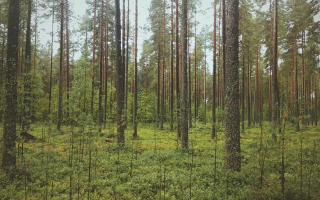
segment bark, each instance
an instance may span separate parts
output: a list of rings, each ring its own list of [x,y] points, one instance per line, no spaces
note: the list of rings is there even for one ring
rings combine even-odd
[[[53,59],[53,38],[54,34],[53,30],[54,24],[54,8],[53,10],[54,5],[53,3],[52,8],[52,25],[51,40],[51,44],[50,61],[50,74],[49,91],[49,98],[48,113],[49,119],[51,119],[51,115],[50,117],[51,111],[51,105],[52,89],[52,75]]]
[[[104,95],[105,93],[104,106],[104,114],[105,124],[107,120],[107,104],[108,86],[108,70],[109,56],[108,54],[109,48],[108,44],[109,40],[109,0],[106,0],[106,29],[105,50],[105,88]]]
[[[103,44],[103,12],[104,2],[105,1],[101,0],[101,4],[100,19],[100,72],[99,76],[100,74],[99,95],[99,105],[98,119],[99,131],[101,131],[101,126],[103,122],[103,110],[102,106],[103,90],[102,91],[103,83],[103,56],[104,54],[103,49],[104,51]]]
[[[196,37],[197,31],[197,24],[195,21],[195,39],[194,56],[194,115],[195,121],[194,121],[196,125],[197,115],[197,65],[196,61],[197,49],[197,35]]]
[[[222,0],[222,7],[221,5],[222,13],[222,95],[220,96],[224,96],[224,91],[225,83],[226,59],[226,15],[225,0]],[[222,102],[221,103],[223,109],[224,107],[224,98],[222,98]]]
[[[165,7],[166,3],[165,0],[163,0],[163,7],[164,5],[163,12],[163,44],[162,65],[162,71],[161,92],[161,112],[160,125],[160,129],[163,130],[164,114],[165,110],[164,103],[164,98],[165,98],[164,94],[165,90],[164,83],[165,78],[164,80],[165,73],[164,75],[165,67],[165,27],[166,29],[165,16],[166,16]]]
[[[64,18],[64,3],[61,3],[61,15],[60,32],[60,59],[59,76],[59,89],[58,106],[58,113],[57,126],[57,130],[60,130],[62,121],[62,83],[63,79],[62,76],[63,70],[62,72],[63,64],[63,36]]]
[[[206,124],[206,101],[207,96],[206,95],[206,78],[207,74],[206,70],[207,72],[206,63],[206,40],[205,42],[205,56],[204,71],[204,90],[203,94],[204,98],[203,101],[204,99],[204,120],[203,118],[204,124]]]
[[[5,93],[6,100],[4,117],[3,134],[3,141],[2,168],[8,174],[12,173],[15,167],[16,163],[16,155],[15,142],[17,137],[16,134],[17,100],[17,75],[18,53],[19,24],[19,0],[11,0],[9,3],[8,23],[7,44],[7,50],[6,85],[5,84],[6,95]]]
[[[120,0],[115,0],[116,22],[115,24],[116,28],[116,72],[117,76],[116,79],[117,85],[116,83],[117,97],[117,141],[118,145],[123,146],[124,146],[125,141],[124,128],[125,128],[123,112],[124,104],[124,96],[125,70],[122,62],[121,51],[121,39],[120,8]]]
[[[299,110],[300,112],[299,106],[298,89],[298,76],[297,59],[297,37],[295,34],[294,47],[294,59],[295,75],[295,109],[296,125],[296,129],[298,132],[300,128],[299,125]]]
[[[95,71],[95,49],[96,43],[95,45],[96,37],[96,0],[94,0],[94,14],[93,31],[93,40],[92,55],[92,76],[91,93],[91,102],[90,113],[92,117],[93,115],[93,109],[94,93],[94,89],[95,81],[94,83]]]
[[[176,94],[177,102],[176,100],[177,108],[177,138],[179,139],[181,136],[181,132],[180,123],[181,125],[180,118],[180,89],[179,72],[179,9],[178,11],[179,4],[179,0],[176,0],[176,35],[175,39],[176,43]]]
[[[67,61],[67,120],[69,125],[69,111],[70,113],[69,104],[69,97],[70,81],[70,69],[69,52],[69,18],[68,14],[69,6],[68,0],[66,2],[66,49],[67,53],[66,57]]]
[[[277,18],[277,6],[278,2],[279,1],[275,0],[274,5],[274,23],[273,46],[273,57],[272,84],[272,92],[273,90],[272,99],[273,106],[272,118],[272,122],[276,124],[279,124],[280,120],[280,114],[279,110],[280,110],[279,106],[280,101],[279,100],[278,82],[277,78],[278,78],[277,72],[278,74],[278,68],[277,70],[278,62],[278,58],[277,60],[278,54],[278,47],[277,43],[278,39],[277,32],[277,23],[278,25]],[[275,132],[273,132],[272,137],[275,142],[277,140],[277,136]]]
[[[213,43],[213,81],[212,98],[212,103],[213,101],[212,108],[212,124],[213,122],[212,129],[211,138],[213,139],[216,135],[216,130],[215,126],[216,122],[216,73],[217,69],[216,64],[216,10],[217,0],[214,0],[214,18]]]
[[[250,49],[247,51],[249,52],[248,55],[248,99],[247,103],[248,109],[248,127],[252,126],[251,125],[252,117],[251,118],[252,114],[252,104],[251,87],[251,64],[250,53]]]
[[[30,119],[31,99],[31,49],[31,12],[31,7],[32,3],[31,0],[28,0],[28,16],[27,20],[26,41],[25,57],[24,78],[24,100],[23,111],[22,130],[27,132],[30,127],[30,123],[31,117]]]
[[[183,0],[182,3],[182,55],[182,61],[181,82],[181,88],[182,92],[181,97],[181,130],[182,134],[181,141],[182,148],[187,149],[188,149],[188,81],[187,60],[187,8],[188,0]]]
[[[138,66],[137,59],[137,46],[138,28],[138,4],[137,0],[135,1],[136,5],[135,10],[136,8],[135,19],[135,45],[134,50],[135,48],[134,62],[134,96],[133,119],[134,124],[133,125],[133,138],[136,138],[137,136],[137,99],[137,84],[138,80],[137,75],[137,64]]]
[[[240,124],[239,101],[239,83],[238,68],[239,64],[238,55],[238,40],[239,30],[238,26],[239,18],[239,1],[235,0],[229,0],[227,6],[228,19],[226,24],[228,32],[227,33],[226,47],[231,47],[226,49],[226,58],[225,83],[224,98],[225,108],[227,109],[227,113],[225,117],[225,156],[225,169],[229,171],[241,171],[240,141]]]
[[[171,82],[170,87],[170,130],[173,131],[173,118],[174,100],[174,94],[173,77],[173,35],[174,37],[173,28],[173,1],[171,1],[171,28],[170,45],[170,71],[171,69],[170,78]]]

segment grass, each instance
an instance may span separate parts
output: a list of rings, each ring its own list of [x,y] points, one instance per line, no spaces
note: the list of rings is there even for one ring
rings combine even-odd
[[[19,143],[19,155],[17,159],[17,175],[13,182],[7,181],[2,171],[0,179],[0,199],[88,199],[216,199],[318,199],[320,192],[319,140],[318,127],[309,127],[300,132],[296,132],[292,127],[286,127],[284,136],[285,196],[281,192],[281,135],[278,136],[278,142],[272,142],[271,137],[271,131],[268,124],[264,124],[262,129],[263,133],[262,143],[260,143],[261,127],[246,128],[245,133],[241,135],[242,163],[242,172],[228,173],[223,169],[224,161],[224,138],[223,129],[219,128],[216,140],[210,138],[211,124],[205,125],[198,123],[196,127],[189,130],[189,150],[180,149],[180,141],[176,139],[176,131],[169,131],[169,127],[166,123],[164,130],[159,130],[152,124],[138,124],[138,139],[132,140],[132,127],[128,126],[126,133],[126,146],[122,149],[118,148],[114,135],[116,130],[114,123],[109,123],[100,135],[94,126],[78,127],[63,127],[62,132],[55,131],[54,126],[37,124],[33,124],[30,133],[39,139],[23,143],[23,154]]]

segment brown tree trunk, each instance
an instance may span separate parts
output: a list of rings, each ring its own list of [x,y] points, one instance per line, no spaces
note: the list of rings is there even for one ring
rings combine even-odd
[[[104,95],[105,93],[104,106],[104,114],[105,124],[107,120],[107,105],[108,87],[108,72],[109,54],[109,48],[108,44],[109,40],[109,0],[106,0],[106,29],[105,50],[105,88]]]
[[[170,87],[170,130],[173,131],[173,119],[174,101],[174,94],[173,77],[173,34],[174,36],[173,27],[173,1],[171,1],[171,28],[170,45],[170,72],[171,70],[170,77],[171,82]]]
[[[64,3],[62,3],[60,4],[61,8],[61,16],[60,33],[60,60],[59,77],[59,90],[58,107],[58,113],[57,126],[57,130],[60,130],[62,121],[62,93],[63,85],[62,87],[63,76],[62,78],[63,70],[63,43],[64,43],[63,39],[64,15]]]
[[[176,94],[177,102],[176,100],[177,108],[177,138],[179,139],[181,136],[181,131],[180,124],[181,126],[180,117],[180,89],[179,72],[179,9],[178,11],[179,4],[179,0],[176,0],[176,35],[175,39],[176,43]]]
[[[206,63],[207,65],[206,60],[206,40],[205,42],[205,55],[204,70],[204,85],[203,89],[204,88],[203,94],[204,100],[203,98],[204,102],[204,120],[203,118],[204,124],[206,124],[206,100],[207,99],[206,92],[206,78],[207,74],[206,70],[207,72]]]
[[[213,81],[212,98],[212,103],[213,101],[212,108],[212,123],[213,121],[211,137],[213,139],[216,135],[216,98],[216,70],[217,72],[216,65],[216,10],[217,0],[214,0],[214,18],[213,43]]]
[[[92,117],[93,115],[93,109],[94,93],[94,84],[95,84],[94,80],[95,74],[94,75],[95,71],[95,48],[96,44],[95,46],[96,36],[96,0],[94,0],[94,14],[93,31],[93,40],[92,55],[93,53],[92,58],[92,76],[91,93],[91,102],[90,113]]]
[[[70,113],[69,104],[69,95],[70,79],[70,71],[69,52],[69,15],[68,17],[69,5],[68,0],[66,0],[66,50],[67,56],[66,54],[67,68],[67,100],[67,122],[69,125],[69,111]]]
[[[295,109],[296,125],[296,129],[298,132],[300,128],[299,125],[299,110],[300,112],[299,106],[298,89],[298,75],[297,58],[297,35],[295,35],[294,46],[294,59],[295,75],[295,102],[296,100],[295,105]]]
[[[52,9],[52,27],[51,38],[51,42],[50,59],[50,73],[49,90],[49,98],[48,113],[49,119],[51,119],[51,115],[50,117],[51,111],[51,105],[52,89],[52,75],[53,59],[53,38],[54,34],[53,30],[54,24],[54,4],[53,2]]]
[[[99,81],[100,79],[99,90],[99,100],[98,111],[99,109],[98,116],[98,120],[99,132],[101,132],[101,128],[103,121],[103,110],[102,106],[103,90],[102,91],[103,83],[103,56],[104,54],[103,49],[104,51],[103,45],[104,47],[103,40],[103,14],[104,2],[105,1],[101,0],[101,4],[100,19],[100,57],[100,71],[99,76],[100,74]]]
[[[135,48],[134,62],[134,94],[133,117],[133,123],[134,121],[133,128],[133,138],[136,138],[137,136],[137,80],[138,82],[137,75],[137,46],[138,28],[138,4],[137,0],[135,1],[136,5],[135,10],[136,8],[135,19],[135,43],[134,50]]]
[[[160,129],[163,130],[164,114],[165,111],[163,110],[165,109],[164,104],[164,98],[165,98],[164,94],[165,90],[164,85],[164,80],[165,62],[165,31],[166,23],[165,18],[166,14],[165,9],[166,4],[165,0],[163,0],[163,7],[164,5],[163,12],[163,45],[162,66],[162,70],[161,91],[161,112],[160,125]]]
[[[239,83],[238,68],[239,64],[238,55],[238,40],[239,30],[238,26],[239,20],[239,0],[229,0],[227,6],[227,13],[229,13],[226,26],[228,31],[227,34],[226,46],[231,48],[226,48],[226,60],[225,81],[224,100],[227,111],[225,118],[225,151],[226,155],[225,160],[225,169],[229,171],[241,171],[240,140],[240,124],[239,101]]]

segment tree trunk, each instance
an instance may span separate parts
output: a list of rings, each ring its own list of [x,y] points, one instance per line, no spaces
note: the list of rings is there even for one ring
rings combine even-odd
[[[229,0],[227,7],[227,13],[229,13],[226,26],[228,31],[227,34],[226,46],[231,48],[226,48],[226,54],[225,87],[224,94],[225,92],[224,100],[227,111],[225,118],[225,151],[226,155],[225,162],[225,169],[232,171],[240,171],[241,167],[240,144],[240,124],[239,101],[239,83],[238,68],[239,64],[238,55],[238,39],[239,31],[238,27],[239,17],[239,0]]]
[[[295,35],[294,46],[294,59],[295,75],[295,109],[296,125],[296,129],[298,132],[300,128],[299,125],[299,110],[300,112],[299,106],[298,89],[298,76],[297,59],[297,35]]]
[[[187,60],[187,8],[188,0],[183,0],[182,3],[182,61],[181,82],[181,87],[182,91],[181,100],[181,130],[182,134],[181,141],[182,148],[188,149],[188,81]]]
[[[48,113],[49,119],[51,119],[51,115],[50,117],[51,111],[51,104],[52,88],[52,75],[53,59],[53,38],[54,34],[53,30],[54,26],[54,4],[53,2],[52,9],[52,25],[51,40],[51,44],[50,61],[50,74],[49,91],[49,98]]]
[[[5,88],[6,92],[6,100],[4,117],[3,134],[3,139],[4,143],[3,145],[2,168],[6,173],[11,174],[15,168],[16,162],[15,142],[17,137],[16,134],[16,127],[17,105],[17,71],[18,55],[19,21],[19,0],[9,0],[8,21],[7,46],[7,51],[6,84]]]
[[[222,0],[222,7],[221,5],[222,13],[222,95],[220,96],[225,96],[224,93],[225,84],[226,62],[226,11],[225,13],[226,9],[225,0]],[[221,104],[223,109],[224,109],[224,98],[222,98],[222,100]]]
[[[216,70],[217,72],[216,65],[216,10],[217,0],[214,0],[214,18],[213,43],[213,81],[212,98],[212,124],[213,122],[212,129],[211,138],[213,139],[216,135],[216,98]]]
[[[108,86],[108,76],[107,78],[108,72],[108,65],[109,61],[108,54],[109,48],[108,44],[109,40],[109,6],[109,0],[106,0],[106,31],[105,48],[105,88],[104,95],[105,93],[104,105],[104,114],[105,124],[107,121],[107,104]]]
[[[116,80],[117,84],[116,83],[117,97],[117,141],[118,145],[123,146],[124,146],[125,141],[124,128],[125,128],[123,112],[124,104],[124,96],[125,70],[122,62],[121,51],[121,39],[120,8],[120,0],[115,0],[115,4],[116,18],[115,17],[116,24],[115,22],[116,30],[116,62],[117,76]]]
[[[173,34],[174,36],[173,29],[173,1],[171,1],[171,28],[170,45],[170,71],[171,69],[170,78],[171,82],[170,87],[170,130],[173,131],[173,118],[174,100],[174,94],[173,77]]]
[[[101,4],[100,25],[100,72],[99,76],[100,74],[99,80],[100,78],[99,91],[99,105],[98,120],[99,130],[101,133],[101,128],[103,121],[103,111],[102,104],[103,92],[102,88],[103,84],[103,52],[104,54],[103,49],[104,51],[103,44],[103,12],[104,2],[105,1],[101,0]]]
[[[273,93],[272,98],[273,107],[272,118],[272,122],[276,124],[279,124],[280,120],[279,111],[279,105],[280,101],[279,100],[278,81],[277,79],[278,77],[277,72],[278,74],[278,68],[277,70],[278,62],[278,58],[277,60],[278,52],[278,47],[277,43],[278,39],[277,32],[277,6],[278,2],[279,1],[275,0],[274,5],[274,23],[273,46],[273,57],[272,84],[272,89]],[[277,139],[277,133],[275,132],[273,132],[272,137],[275,142]]]
[[[135,36],[134,57],[134,96],[133,119],[134,124],[133,125],[133,138],[136,138],[137,136],[137,81],[138,83],[137,74],[137,54],[137,46],[138,28],[138,4],[137,0],[135,1],[136,5],[135,10],[136,8],[135,19]]]
[[[165,98],[164,94],[165,90],[164,83],[165,78],[164,80],[165,73],[164,75],[165,69],[165,30],[166,26],[165,15],[166,15],[165,8],[166,3],[165,0],[163,0],[163,7],[164,5],[163,12],[163,45],[162,66],[162,71],[161,92],[161,114],[160,129],[163,130],[164,114],[164,108],[165,110],[164,103],[164,98]]]
[[[28,0],[28,16],[27,21],[26,40],[25,59],[25,63],[24,74],[25,72],[24,79],[24,102],[23,111],[22,130],[27,132],[30,127],[30,122],[31,118],[30,118],[31,98],[31,48],[31,14],[32,10],[31,6],[32,4],[31,0]]]
[[[176,100],[177,107],[176,105],[177,111],[177,137],[178,139],[181,137],[181,133],[180,124],[181,124],[180,119],[180,90],[179,83],[180,85],[179,76],[179,9],[178,11],[179,4],[179,0],[176,0],[176,38],[175,36],[176,42],[176,94],[177,102]]]
[[[93,40],[92,55],[93,53],[92,58],[92,76],[91,93],[91,102],[90,113],[92,117],[93,115],[93,109],[94,93],[94,83],[95,85],[94,81],[95,73],[94,75],[95,71],[95,48],[96,44],[95,46],[96,34],[96,0],[94,0],[94,14],[93,31]]]
[[[67,93],[67,122],[69,125],[69,111],[70,113],[69,104],[69,95],[70,79],[70,69],[69,52],[69,18],[68,14],[69,6],[68,0],[66,0],[66,49],[67,53],[66,57],[67,61]]]
[[[58,107],[58,113],[57,130],[60,130],[61,125],[62,121],[62,88],[63,90],[62,85],[63,77],[62,79],[63,70],[62,72],[63,64],[63,39],[64,15],[64,3],[62,3],[60,4],[61,8],[61,16],[60,33],[60,59],[59,76],[59,90]]]
[[[203,119],[205,125],[206,123],[206,100],[207,96],[206,95],[206,80],[207,72],[206,63],[207,65],[206,58],[206,40],[205,43],[205,55],[204,70],[204,85],[203,89],[204,88],[203,94],[204,100],[203,98],[204,102],[204,117]]]

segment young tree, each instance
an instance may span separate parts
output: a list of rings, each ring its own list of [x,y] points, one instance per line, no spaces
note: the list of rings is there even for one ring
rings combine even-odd
[[[225,169],[232,171],[241,171],[240,141],[240,123],[239,100],[239,77],[238,68],[239,64],[238,55],[238,41],[239,29],[238,25],[239,21],[239,0],[229,0],[227,6],[227,11],[228,15],[227,17],[226,28],[228,31],[226,37],[226,55],[225,81],[224,94],[224,98],[225,108],[227,109],[227,113],[225,117],[225,152],[226,156],[225,161]]]
[[[181,97],[181,134],[182,132],[181,142],[182,148],[188,149],[188,81],[187,50],[187,10],[188,0],[182,0],[182,59],[181,80],[181,88],[182,92]]]
[[[16,134],[17,103],[17,75],[18,53],[19,29],[19,4],[20,6],[19,0],[10,0],[9,3],[7,43],[7,52],[6,83],[5,87],[6,93],[6,100],[4,117],[3,134],[3,142],[4,140],[2,159],[2,167],[4,171],[8,174],[12,173],[14,169],[16,164],[16,160],[15,143],[17,137]]]

